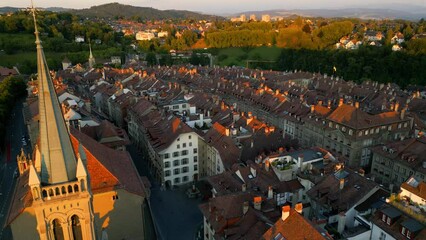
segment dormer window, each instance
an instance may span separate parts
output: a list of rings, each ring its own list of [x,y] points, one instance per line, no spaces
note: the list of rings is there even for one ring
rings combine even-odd
[[[352,136],[353,134],[353,130],[351,128],[349,131],[349,135]]]
[[[387,222],[386,220],[387,225],[391,225],[391,218],[389,217],[387,217]]]
[[[386,222],[387,216],[384,214],[382,214],[382,221],[385,222]]]

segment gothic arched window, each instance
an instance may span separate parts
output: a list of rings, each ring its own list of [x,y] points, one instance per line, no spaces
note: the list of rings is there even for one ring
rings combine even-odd
[[[81,225],[79,217],[77,215],[73,215],[71,218],[72,224],[72,231],[73,239],[76,240],[81,240],[83,239],[82,234]]]
[[[54,219],[52,223],[54,240],[64,240],[64,236],[62,227],[60,221],[58,219]]]

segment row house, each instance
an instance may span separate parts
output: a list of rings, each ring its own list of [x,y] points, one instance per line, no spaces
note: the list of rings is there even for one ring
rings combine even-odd
[[[370,148],[386,141],[399,139],[409,137],[410,133],[413,124],[412,119],[406,115],[406,109],[401,110],[401,113],[397,110],[373,115],[367,113],[360,109],[358,101],[354,105],[344,104],[342,98],[337,108],[332,112],[325,109],[321,106],[311,106],[311,113],[304,119],[308,119],[304,124],[303,128],[304,134],[301,140],[302,144],[312,144],[323,147],[334,155],[346,160],[349,165],[354,167],[365,166],[369,166],[372,155]]]
[[[426,196],[425,192],[426,184],[424,181],[411,177],[401,185],[401,192],[397,195],[393,195],[386,200],[387,204],[385,204],[377,211],[373,215],[371,219],[372,224],[371,239],[384,239],[389,240],[402,239],[426,239],[426,217],[424,213],[425,208]]]
[[[311,205],[311,217],[312,217],[335,229],[338,233],[342,234],[346,229],[355,227],[356,207],[370,197],[380,189],[379,185],[373,181],[365,178],[362,173],[358,173],[348,169],[344,168],[340,165],[335,172],[329,175],[314,186],[307,192]]]
[[[240,161],[240,157],[241,151],[235,144],[230,135],[230,129],[228,129],[216,122],[212,126],[199,140],[200,150],[200,176],[203,177],[216,175],[230,169],[232,165]]]
[[[199,162],[199,135],[178,118],[172,115],[165,117],[160,114],[150,102],[142,100],[129,110],[129,133],[130,137],[143,152],[148,160],[156,178],[165,186],[169,186],[185,184],[193,181],[199,178],[198,170]]]
[[[238,192],[246,192],[251,193],[268,200],[274,200],[270,203],[274,206],[281,206],[288,204],[294,205],[302,201],[303,187],[297,179],[282,181],[277,177],[269,164],[259,164],[249,161],[246,166],[241,164],[234,164],[231,169],[221,174],[206,178],[212,187],[212,193],[213,197],[222,196]],[[310,211],[306,211],[307,214]]]
[[[397,141],[376,147],[372,149],[373,152],[372,169],[371,173],[377,181],[385,185],[389,185],[391,187],[389,188],[398,187],[408,179],[413,176],[423,181],[426,181],[426,137],[408,139],[401,141]]]
[[[121,89],[118,91],[108,99],[108,115],[112,122],[113,121],[118,127],[123,128],[127,126],[127,125],[125,121],[127,117],[127,110],[129,106],[133,104],[136,100],[134,94],[128,89]]]

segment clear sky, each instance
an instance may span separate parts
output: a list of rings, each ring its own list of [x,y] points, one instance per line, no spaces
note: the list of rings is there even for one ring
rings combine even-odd
[[[146,7],[151,7],[159,9],[174,9],[195,11],[207,13],[236,13],[246,11],[260,10],[283,9],[289,10],[294,9],[300,9],[325,8],[330,9],[354,7],[392,8],[397,9],[405,4],[416,5],[426,7],[426,0],[345,0],[341,1],[333,0],[122,0],[120,1],[114,0],[123,4]],[[39,0],[34,0],[35,7],[48,7],[81,8],[88,8],[91,6],[113,2],[113,0]],[[0,7],[8,6],[17,7],[27,7],[31,4],[29,0],[0,0]]]

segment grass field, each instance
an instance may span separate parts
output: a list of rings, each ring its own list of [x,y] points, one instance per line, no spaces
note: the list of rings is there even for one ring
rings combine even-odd
[[[34,35],[30,34],[12,34],[0,33],[0,66],[2,66],[10,68],[14,66],[18,67],[21,73],[26,74],[35,73],[37,65],[36,60],[36,48]],[[61,68],[61,62],[66,56],[73,63],[86,63],[89,56],[88,49],[83,51],[76,50],[72,48],[67,48],[64,46],[62,51],[54,52],[56,51],[46,49],[47,42],[43,44],[47,62],[50,68],[55,70]],[[107,47],[103,46],[102,48],[92,51],[96,59],[108,59],[112,56],[121,55],[121,49],[114,47]],[[78,49],[83,49],[80,45]],[[65,49],[68,49],[72,52],[69,52]]]
[[[249,48],[233,48],[219,49],[218,51],[216,64],[223,66],[230,66],[234,65],[239,66],[247,66],[247,60],[268,61],[275,61],[279,56],[281,52],[279,48],[275,47],[271,47],[261,46],[263,47]]]

